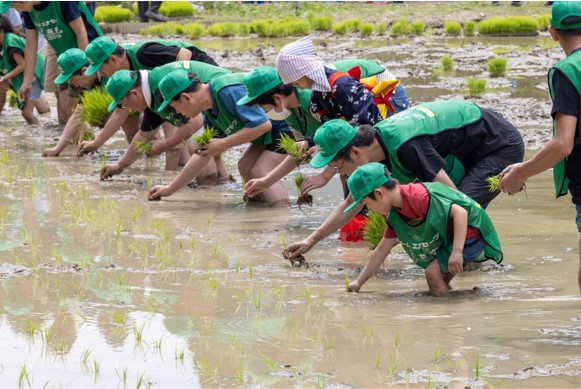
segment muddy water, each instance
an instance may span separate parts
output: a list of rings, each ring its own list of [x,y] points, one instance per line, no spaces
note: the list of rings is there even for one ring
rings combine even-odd
[[[243,205],[239,182],[215,188],[188,188],[161,202],[147,202],[144,195],[149,185],[170,180],[173,174],[161,173],[162,159],[140,160],[126,174],[104,183],[97,180],[101,156],[78,158],[69,149],[59,159],[41,159],[39,151],[59,134],[58,128],[27,129],[13,110],[4,115],[0,135],[0,351],[0,387],[44,387],[139,387],[226,386],[371,387],[393,385],[417,387],[579,387],[581,383],[579,292],[575,280],[579,256],[570,198],[554,199],[549,171],[528,181],[527,193],[512,197],[501,195],[488,207],[505,249],[504,265],[463,274],[454,281],[454,298],[437,300],[428,296],[423,274],[397,248],[378,275],[357,294],[345,292],[345,278],[355,279],[368,250],[363,245],[341,245],[333,235],[308,253],[309,269],[292,268],[281,259],[281,239],[289,243],[302,238],[318,225],[341,198],[338,181],[314,192],[315,206],[310,210],[275,210]],[[446,91],[446,99],[461,77],[433,78],[425,69],[425,86]],[[484,102],[507,101],[503,111],[522,103],[519,97],[492,91]],[[522,69],[524,86],[541,83],[540,69]],[[126,145],[120,136],[106,145],[110,160]],[[416,102],[425,98],[409,76],[410,94]],[[247,60],[253,57],[242,49],[229,55]],[[545,111],[545,96],[530,100]],[[228,154],[233,171],[238,154]],[[538,37],[531,40],[525,47],[536,47]],[[435,39],[432,44],[445,47],[445,41]],[[290,179],[285,184],[296,199]],[[504,46],[497,40],[489,45]]]

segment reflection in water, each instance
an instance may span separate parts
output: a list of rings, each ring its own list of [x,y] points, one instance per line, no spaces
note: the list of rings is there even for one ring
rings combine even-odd
[[[0,141],[1,250],[3,261],[0,274],[0,349],[6,357],[1,361],[0,386],[15,387],[24,368],[34,386],[137,386],[143,382],[165,386],[338,386],[371,387],[390,384],[419,386],[495,386],[578,387],[580,383],[578,292],[573,276],[577,269],[577,241],[570,198],[554,199],[549,171],[528,181],[527,192],[511,198],[502,194],[488,207],[506,252],[504,265],[463,274],[454,280],[454,298],[437,300],[427,295],[423,273],[397,248],[384,267],[358,294],[345,293],[345,280],[355,278],[368,250],[362,245],[338,244],[336,235],[320,243],[307,256],[310,269],[293,269],[281,258],[281,237],[288,243],[301,239],[317,226],[341,199],[340,185],[334,179],[328,187],[315,191],[315,207],[305,212],[244,206],[239,184],[210,188],[186,189],[162,202],[146,202],[147,181],[167,182],[173,173],[160,172],[163,160],[138,161],[128,172],[108,182],[98,181],[99,158],[76,159],[71,153],[54,160],[39,159],[38,152],[59,130],[31,129]],[[114,151],[125,146],[121,136],[108,146]]]

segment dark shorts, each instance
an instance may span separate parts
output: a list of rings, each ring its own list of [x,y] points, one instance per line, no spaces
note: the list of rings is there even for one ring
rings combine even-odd
[[[216,66],[219,66],[213,58],[211,57],[205,52],[193,46],[188,48],[192,53],[192,55],[191,60],[205,63]]]

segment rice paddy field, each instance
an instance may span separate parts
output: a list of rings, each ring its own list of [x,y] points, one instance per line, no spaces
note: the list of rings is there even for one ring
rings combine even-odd
[[[99,181],[100,166],[119,157],[127,145],[122,132],[109,141],[98,154],[78,158],[72,144],[57,158],[41,158],[41,151],[61,134],[53,111],[38,128],[25,126],[17,109],[4,108],[0,131],[0,387],[62,388],[279,387],[357,388],[366,387],[457,388],[575,388],[581,386],[580,296],[576,279],[579,257],[573,207],[568,197],[554,199],[551,171],[528,180],[526,196],[498,196],[487,209],[500,235],[505,255],[503,264],[463,273],[453,281],[453,297],[439,300],[428,295],[423,272],[397,247],[378,274],[367,282],[360,293],[346,293],[345,283],[356,278],[370,252],[365,244],[341,244],[334,233],[305,255],[309,267],[293,268],[281,255],[282,248],[309,235],[342,199],[341,183],[334,177],[326,187],[313,191],[313,206],[298,206],[293,172],[284,182],[293,203],[292,209],[270,209],[244,204],[236,163],[244,149],[231,150],[224,156],[236,181],[215,187],[191,186],[160,202],[148,202],[146,192],[152,185],[169,182],[176,173],[163,171],[164,158],[144,158],[110,181]],[[400,79],[415,104],[441,99],[468,99],[499,112],[516,125],[526,141],[528,159],[551,135],[550,107],[545,71],[564,55],[546,33],[520,37],[446,36],[442,23],[430,35],[362,38],[355,33],[339,37],[330,32],[312,33],[319,55],[330,62],[342,58],[376,58]],[[252,33],[247,37],[204,38],[194,41],[225,67],[244,72],[260,65],[271,65],[278,50],[294,38],[259,38]],[[496,57],[506,58],[505,75],[492,76],[486,62]],[[484,79],[486,86],[477,97],[470,93],[467,79]],[[144,39],[138,34],[112,35],[124,43]],[[302,167],[297,172],[315,175],[315,169]],[[516,11],[504,4],[507,13]]]

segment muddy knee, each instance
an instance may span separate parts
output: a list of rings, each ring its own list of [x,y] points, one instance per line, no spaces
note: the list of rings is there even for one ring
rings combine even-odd
[[[202,176],[198,176],[196,179],[198,185],[216,185],[218,182],[218,175],[217,173],[213,173],[211,174],[207,174]]]

